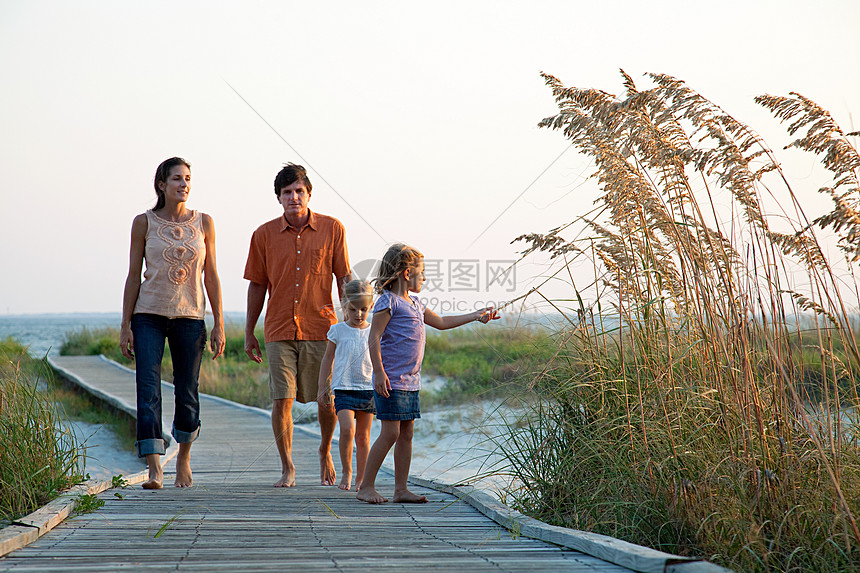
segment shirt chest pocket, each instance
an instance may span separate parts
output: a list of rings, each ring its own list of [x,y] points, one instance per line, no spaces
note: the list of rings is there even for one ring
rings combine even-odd
[[[324,249],[314,249],[311,251],[310,266],[310,272],[314,274],[330,274],[331,272]]]

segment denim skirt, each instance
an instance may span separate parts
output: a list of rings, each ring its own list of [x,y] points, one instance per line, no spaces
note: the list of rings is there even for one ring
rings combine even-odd
[[[389,397],[387,398],[374,391],[374,399],[376,407],[377,418],[381,420],[390,420],[394,421],[413,420],[421,417],[420,412],[420,408],[419,391],[392,390],[389,390]]]
[[[375,413],[373,390],[342,390],[336,389],[334,392],[334,403],[336,412],[343,410],[350,410],[358,412],[364,412]]]

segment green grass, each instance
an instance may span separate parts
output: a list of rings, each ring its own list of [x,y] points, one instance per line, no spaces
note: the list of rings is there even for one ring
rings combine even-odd
[[[55,403],[40,387],[52,378],[52,372],[44,362],[30,357],[22,345],[10,338],[0,341],[0,520],[8,522],[33,511],[55,497],[58,493],[83,479],[84,462],[73,434],[63,429],[62,418]]]
[[[199,379],[199,388],[201,392],[221,397],[244,404],[264,408],[271,407],[268,384],[268,368],[265,356],[262,365],[249,360],[244,351],[244,326],[227,324],[225,329],[226,345],[224,354],[213,362],[211,352],[208,348],[204,353]],[[92,330],[84,328],[66,334],[60,349],[60,355],[93,355],[102,354],[124,365],[134,368],[134,362],[125,358],[119,350],[119,330],[115,328],[104,328]],[[162,364],[162,379],[172,383],[172,362],[168,345],[165,345],[165,352]],[[258,340],[263,341],[262,332],[257,332]]]
[[[508,324],[490,324],[443,331],[428,330],[422,371],[427,374],[447,377],[448,383],[439,391],[423,399],[428,406],[435,402],[446,404],[456,404],[470,401],[479,396],[486,399],[505,397],[511,390],[511,385],[542,370],[552,357],[556,349],[555,343],[549,331],[541,327],[515,326]]]
[[[423,370],[427,374],[447,377],[450,382],[441,390],[421,397],[429,407],[433,403],[451,404],[468,402],[477,398],[499,398],[508,392],[507,385],[544,368],[556,349],[550,332],[543,328],[531,326],[516,326],[496,323],[441,332],[429,328]],[[270,407],[267,363],[257,364],[249,360],[244,351],[244,328],[240,325],[228,325],[226,329],[226,348],[223,356],[213,362],[209,350],[204,355],[199,381],[200,391],[245,404],[263,408]],[[67,334],[60,350],[63,355],[101,353],[133,368],[133,363],[119,354],[119,330],[108,328],[92,330],[84,329]],[[162,378],[172,381],[172,365],[168,347],[162,366]]]
[[[59,350],[60,355],[103,355],[123,364],[128,365],[131,361],[122,356],[119,345],[119,333],[117,329],[108,327],[93,329],[82,327],[81,329],[70,331],[65,334]]]

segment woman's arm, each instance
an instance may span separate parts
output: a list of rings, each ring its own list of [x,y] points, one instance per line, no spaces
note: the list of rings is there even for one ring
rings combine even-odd
[[[385,329],[391,318],[391,314],[389,309],[385,309],[374,312],[371,323],[368,344],[370,357],[374,373],[374,387],[377,393],[385,397],[389,397],[389,390],[391,390],[391,384],[384,370],[381,357],[381,337]]]
[[[214,322],[210,338],[210,346],[213,353],[213,360],[223,353],[226,342],[222,306],[221,287],[219,278],[217,273],[214,222],[211,216],[203,213],[203,220],[204,238],[206,254],[203,269],[203,281],[209,300]]]
[[[130,322],[139,293],[145,248],[145,239],[148,228],[146,214],[139,214],[133,221],[131,235],[129,261],[129,268],[123,294],[123,310],[121,322],[120,343],[122,355],[130,359],[134,359],[133,335],[131,331]]]
[[[336,346],[331,340],[328,340],[325,352],[321,362],[318,383],[318,390],[317,401],[320,406],[328,408],[331,404],[331,390],[328,379],[332,372],[333,362]]]
[[[460,315],[440,316],[431,310],[425,308],[424,319],[425,324],[440,330],[445,330],[461,326],[477,320],[485,324],[491,320],[495,320],[501,317],[492,307],[488,307],[471,313]]]

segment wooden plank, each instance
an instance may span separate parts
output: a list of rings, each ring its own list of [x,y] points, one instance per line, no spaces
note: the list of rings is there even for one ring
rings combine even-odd
[[[547,534],[525,518],[478,492],[446,491],[437,484],[413,480],[413,489],[429,497],[431,503],[369,505],[356,501],[355,493],[318,485],[317,436],[295,431],[293,447],[298,486],[293,488],[271,488],[280,471],[268,414],[255,408],[239,408],[224,400],[201,396],[202,435],[191,450],[195,484],[193,488],[169,488],[153,492],[135,488],[107,491],[99,495],[106,503],[97,513],[70,518],[42,538],[0,560],[0,570],[6,567],[21,571],[79,571],[130,568],[140,571],[175,569],[194,571],[233,571],[237,570],[366,571],[368,567],[403,567],[414,573],[425,571],[582,571],[616,573],[631,570],[579,551],[559,547],[560,534],[550,543],[522,535],[527,531],[536,536]],[[133,372],[100,359],[89,357],[62,357],[52,360],[92,388],[130,406],[135,401]],[[172,414],[172,389],[165,387],[165,422],[167,428]],[[392,489],[392,475],[380,473],[378,487]],[[484,511],[496,512],[495,521],[484,516]]]

